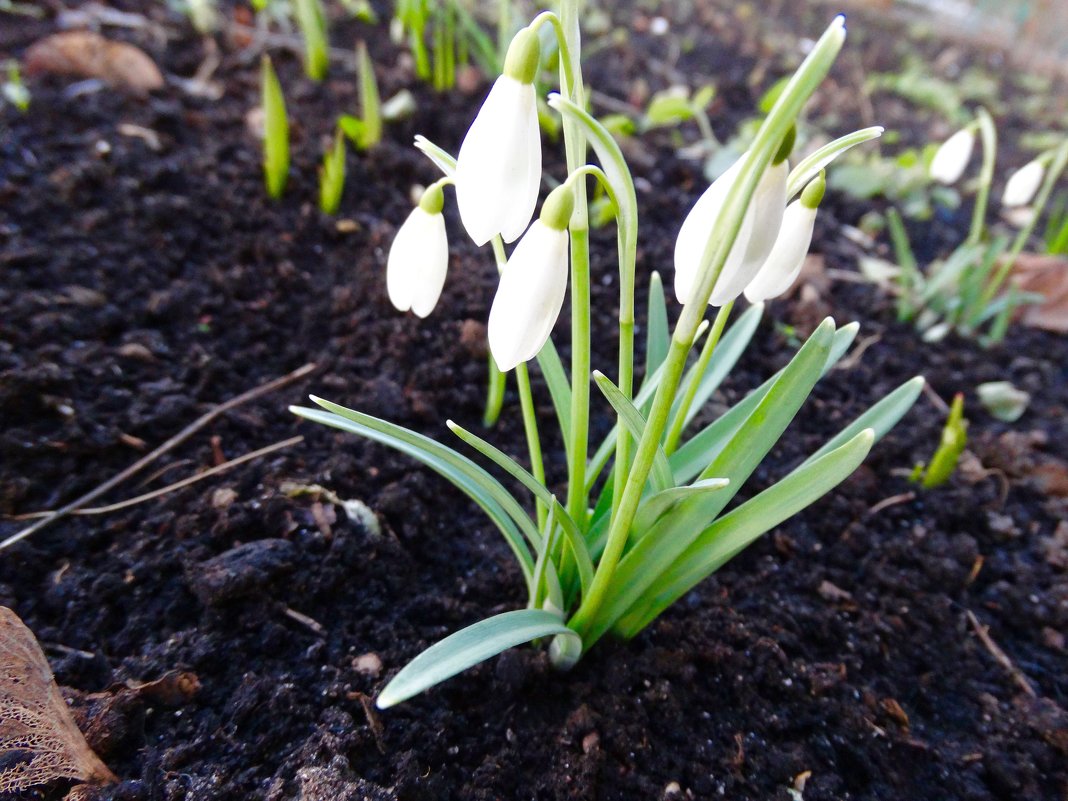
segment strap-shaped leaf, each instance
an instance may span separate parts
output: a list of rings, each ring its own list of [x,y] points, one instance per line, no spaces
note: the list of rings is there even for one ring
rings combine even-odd
[[[557,615],[542,610],[524,609],[499,614],[481,621],[452,634],[421,653],[396,675],[381,692],[376,703],[380,709],[391,707],[447,679],[512,647],[540,638],[561,635],[572,638],[581,646],[578,635],[564,625]]]
[[[818,380],[833,342],[834,324],[829,317],[816,330],[778,377],[768,391],[702,473],[701,478],[726,477],[731,483],[720,491],[699,495],[676,504],[646,535],[640,538],[621,560],[613,576],[608,596],[598,612],[598,620],[587,633],[587,646],[599,639],[680,556],[721,511],[749,477],[790,423]]]
[[[720,490],[729,485],[729,480],[720,478],[709,478],[698,481],[693,484],[670,488],[657,493],[646,500],[642,503],[634,519],[632,536],[635,541],[641,538],[654,523],[670,509],[680,502],[701,494]]]
[[[670,334],[665,296],[661,276],[657,271],[653,271],[650,278],[647,312],[647,326],[644,376],[648,378],[660,367],[667,355],[670,341]]]
[[[301,417],[357,434],[381,443],[407,454],[429,466],[472,498],[486,513],[502,532],[518,559],[528,583],[532,575],[534,561],[523,539],[523,533],[537,549],[541,545],[541,537],[529,516],[500,483],[484,470],[466,457],[432,439],[387,422],[312,396],[313,401],[324,407],[325,411],[301,407],[290,407],[290,411]]]
[[[533,475],[505,453],[488,442],[450,420],[446,424],[460,439],[477,450],[523,484],[539,500],[552,512],[576,560],[583,592],[587,590],[593,578],[594,569],[586,542],[570,515],[547,488],[535,479]],[[549,548],[543,538],[543,547],[539,552],[539,556]]]
[[[712,460],[729,440],[782,374],[780,370],[734,406],[676,450],[668,459],[678,482],[691,482]],[[842,357],[854,340],[859,327],[857,323],[852,323],[836,330],[831,348],[821,375],[826,375]]]
[[[719,341],[703,375],[696,377],[700,382],[696,393],[685,418],[687,424],[691,421],[721,384],[733,368],[747,347],[757,329],[764,310],[764,303],[758,303],[749,307],[726,332]],[[670,415],[673,419],[677,411],[679,400],[677,398]],[[687,376],[685,384],[694,378]],[[696,370],[696,364],[691,370]]]
[[[916,376],[889,393],[811,455],[794,471],[800,470],[826,454],[840,447],[866,429],[872,429],[876,443],[909,411],[922,391],[925,381],[922,376]]]
[[[562,363],[553,343],[550,337],[536,357],[550,393],[564,444],[569,457],[571,442],[570,430],[571,387]]]
[[[669,606],[759,537],[823,496],[851,474],[867,455],[874,441],[874,432],[868,429],[859,433],[845,444],[812,462],[751,499],[706,528],[669,569],[635,603],[613,628],[623,638],[632,638]]]
[[[884,130],[881,126],[874,126],[857,131],[839,138],[820,148],[797,164],[788,177],[787,192],[787,198],[791,197],[801,191],[816,175],[836,158],[847,150],[857,145],[881,136]]]
[[[593,377],[596,384],[624,423],[629,433],[636,441],[640,441],[647,421],[641,414],[608,377],[598,371],[593,371]],[[662,491],[675,485],[667,458],[662,448],[658,446],[650,476],[654,491]]]

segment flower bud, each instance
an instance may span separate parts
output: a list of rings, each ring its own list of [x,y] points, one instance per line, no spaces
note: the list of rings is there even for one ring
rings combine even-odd
[[[387,293],[393,305],[402,312],[411,311],[420,317],[427,317],[435,307],[443,288],[448,266],[448,244],[444,220],[442,215],[443,193],[440,187],[435,185],[425,191],[419,205],[415,207],[398,231],[391,246],[387,262]]]
[[[800,200],[794,202],[786,209],[780,230],[768,257],[753,279],[745,289],[745,297],[753,303],[776,297],[786,291],[794,282],[800,273],[811,242],[817,210],[825,189],[825,180],[822,173],[803,190]]]
[[[970,129],[966,128],[955,133],[940,146],[933,157],[929,171],[930,177],[938,182],[949,185],[955,183],[962,175],[971,157],[975,139],[974,133]]]
[[[1002,198],[1002,205],[1009,208],[1027,205],[1032,201],[1042,182],[1045,172],[1044,164],[1040,160],[1035,159],[1013,173],[1007,181]]]

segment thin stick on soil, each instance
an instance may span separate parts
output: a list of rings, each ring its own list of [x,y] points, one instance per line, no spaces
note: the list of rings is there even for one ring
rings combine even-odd
[[[311,373],[317,366],[313,363],[308,363],[294,371],[253,388],[213,408],[151,452],[112,478],[33,524],[0,542],[0,551],[26,538],[92,501],[128,479],[202,429],[218,417],[239,406],[297,381]]]
[[[193,484],[210,477],[226,471],[243,463],[253,460],[303,441],[304,436],[296,436],[291,438],[272,444],[214,466],[204,471],[171,484],[126,500],[105,506],[72,510],[69,515],[102,515],[137,505]],[[12,519],[21,520],[43,518],[54,513],[50,511],[43,511],[19,516]]]
[[[1026,676],[1012,661],[990,636],[986,627],[982,625],[970,610],[966,610],[966,615],[981,642],[995,659],[1010,675],[1023,692],[1033,698],[1037,698],[1038,694]]]

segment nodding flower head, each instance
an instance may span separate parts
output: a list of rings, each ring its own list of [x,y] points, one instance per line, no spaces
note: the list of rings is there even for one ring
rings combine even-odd
[[[955,183],[962,175],[970,159],[974,147],[975,135],[971,129],[965,128],[955,133],[940,146],[933,157],[929,171],[930,177],[938,182],[949,185]]]
[[[560,313],[568,282],[568,257],[569,237],[567,227],[573,207],[574,199],[572,187],[566,183],[551,192],[544,204],[539,219],[533,223],[515,248],[505,267],[490,311],[487,334],[491,352],[500,370],[507,371],[536,356],[546,342]]]
[[[1025,165],[1011,175],[1006,184],[1002,198],[1002,206],[1011,207],[1025,206],[1033,200],[1045,175],[1045,167],[1041,160],[1035,159]]]
[[[767,258],[745,290],[745,296],[752,303],[760,302],[780,295],[792,285],[800,273],[811,242],[817,210],[825,189],[825,180],[822,173],[807,186],[798,200],[791,203],[784,213],[781,227]]]
[[[427,317],[434,308],[440,296],[446,276],[448,263],[448,243],[442,211],[444,197],[442,188],[435,184],[425,191],[419,204],[412,211],[398,231],[391,246],[387,262],[387,291],[391,302],[400,311],[411,311],[420,317]]]
[[[506,60],[504,73],[495,82],[464,139],[457,158],[455,176],[458,207],[463,224],[474,242],[481,246],[499,233],[507,243],[516,240],[526,228],[535,210],[542,169],[541,145],[534,84],[540,51],[537,32],[525,27],[513,38]]]

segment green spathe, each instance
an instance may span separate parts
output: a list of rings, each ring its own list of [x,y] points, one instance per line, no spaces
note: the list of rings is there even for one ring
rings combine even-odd
[[[533,84],[537,74],[540,56],[540,44],[537,32],[529,27],[525,27],[516,34],[509,47],[505,60],[503,74],[523,84]]]

